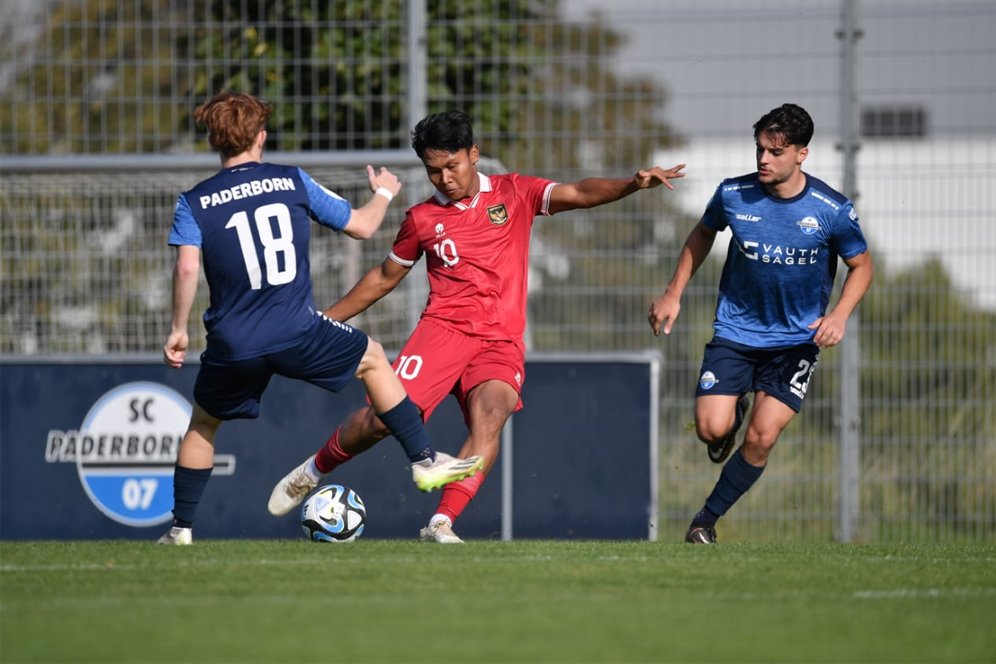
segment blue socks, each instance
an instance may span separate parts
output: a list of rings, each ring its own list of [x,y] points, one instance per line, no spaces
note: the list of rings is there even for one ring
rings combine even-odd
[[[193,469],[175,465],[173,485],[174,492],[173,525],[181,527],[190,528],[193,522],[195,513],[213,468],[199,469]]]
[[[692,522],[692,526],[714,526],[717,520],[726,513],[733,504],[759,479],[765,468],[751,465],[742,457],[741,449],[737,449],[724,466],[719,479],[712,492],[707,499],[703,508],[694,518]]]
[[[410,461],[414,463],[427,459],[435,459],[435,454],[423,425],[420,412],[413,402],[406,396],[400,403],[388,411],[377,415],[401,444]]]

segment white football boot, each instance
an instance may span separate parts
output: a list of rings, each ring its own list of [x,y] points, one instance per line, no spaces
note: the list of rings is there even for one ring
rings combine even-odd
[[[285,515],[301,503],[304,499],[318,484],[318,480],[306,471],[311,464],[316,455],[311,455],[305,461],[279,481],[272,491],[268,504],[268,511],[275,516]]]
[[[484,462],[482,457],[474,456],[464,459],[456,458],[438,451],[434,460],[426,459],[412,464],[411,468],[414,482],[419,490],[426,492],[439,488],[449,483],[463,479],[472,475],[483,468]]]
[[[431,542],[443,544],[462,544],[463,540],[458,537],[452,529],[452,523],[449,518],[441,516],[439,517],[434,517],[426,527],[421,529],[419,535],[419,541],[424,542]]]
[[[162,545],[192,545],[192,529],[175,526],[173,526],[157,540],[157,544]]]

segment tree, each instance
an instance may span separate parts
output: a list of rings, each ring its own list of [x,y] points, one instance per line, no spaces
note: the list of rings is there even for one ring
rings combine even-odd
[[[146,0],[134,3],[96,2],[54,3],[51,13],[38,13],[43,22],[37,41],[20,40],[10,79],[0,92],[0,153],[15,154],[152,153],[176,147],[179,138],[174,132],[189,111],[187,98],[176,94],[183,86],[182,67],[177,67],[174,39],[176,24],[167,18],[171,3],[167,0]],[[24,34],[35,33],[27,24],[20,27]]]

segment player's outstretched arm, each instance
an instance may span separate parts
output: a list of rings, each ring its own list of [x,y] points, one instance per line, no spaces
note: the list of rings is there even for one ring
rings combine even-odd
[[[662,184],[670,189],[674,188],[670,180],[686,176],[683,170],[686,164],[680,164],[665,170],[657,166],[640,170],[630,178],[587,178],[574,183],[559,184],[552,190],[549,209],[551,214],[568,210],[594,207],[621,199],[641,189],[653,188]]]
[[[373,236],[383,222],[390,202],[400,191],[402,186],[397,176],[386,168],[375,169],[370,165],[366,165],[370,189],[374,194],[369,202],[362,207],[353,210],[349,221],[342,231],[355,239],[367,239]]]
[[[364,311],[380,299],[392,291],[410,271],[411,267],[404,267],[389,257],[380,265],[369,270],[346,295],[334,304],[324,310],[324,314],[334,320],[344,322]]]
[[[174,368],[182,367],[189,344],[188,330],[189,318],[196,294],[200,269],[200,248],[192,245],[182,245],[177,247],[177,254],[173,274],[173,309],[171,329],[163,348],[165,363]]]

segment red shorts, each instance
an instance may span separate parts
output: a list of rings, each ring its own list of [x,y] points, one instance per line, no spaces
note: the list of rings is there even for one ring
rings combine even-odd
[[[417,326],[394,362],[393,366],[409,397],[423,412],[423,421],[427,421],[435,409],[448,394],[456,395],[466,420],[468,415],[466,401],[468,394],[477,386],[489,380],[499,380],[511,385],[521,396],[521,387],[525,380],[524,351],[516,342],[485,340],[458,333],[425,318]],[[515,409],[522,409],[521,397]]]

